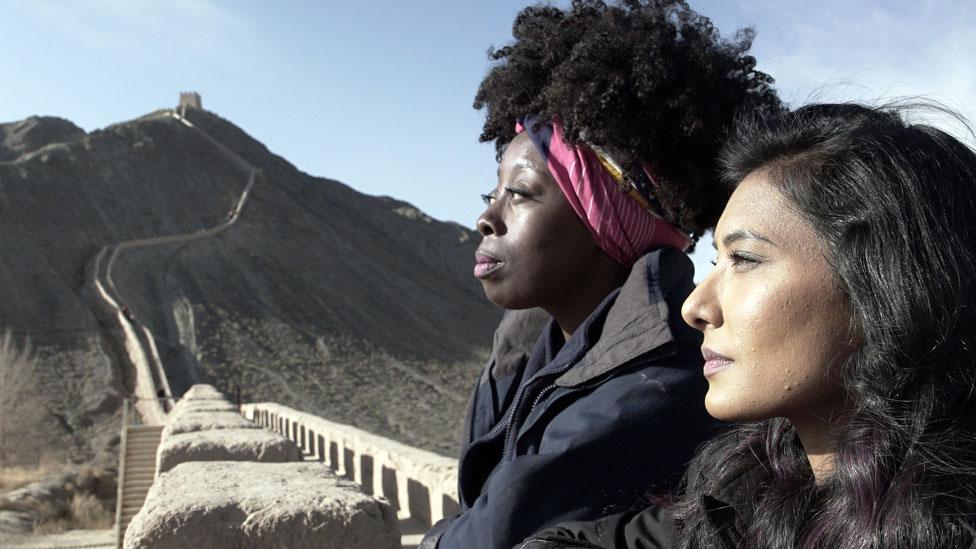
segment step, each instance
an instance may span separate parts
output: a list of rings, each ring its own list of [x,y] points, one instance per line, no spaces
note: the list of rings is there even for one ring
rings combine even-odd
[[[139,456],[125,456],[125,463],[136,463],[149,462],[156,463],[156,454],[144,454]]]
[[[146,467],[126,467],[125,474],[125,478],[143,477],[150,478],[155,478],[155,466],[150,467]]]
[[[140,456],[125,456],[125,463],[156,463],[156,458],[155,454],[147,454]]]
[[[161,432],[127,432],[126,435],[127,440],[157,440],[161,438]]]
[[[146,494],[142,494],[142,495],[138,497],[134,496],[130,497],[125,497],[123,500],[123,506],[126,507],[127,506],[136,508],[141,508],[146,500]]]
[[[156,478],[156,471],[151,471],[148,469],[130,469],[125,472],[125,480],[134,479],[138,479],[140,480],[150,478]]]
[[[148,477],[155,478],[155,466],[144,466],[142,467],[127,467],[125,471],[125,478],[136,477]]]
[[[125,472],[124,478],[128,479],[133,478],[155,478],[155,468],[145,467],[147,468],[127,468]]]

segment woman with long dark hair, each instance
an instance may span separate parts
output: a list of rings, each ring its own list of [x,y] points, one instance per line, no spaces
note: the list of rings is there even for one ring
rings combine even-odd
[[[809,106],[773,123],[759,120],[744,124],[723,151],[725,180],[736,187],[714,233],[718,254],[715,268],[686,300],[682,316],[703,334],[704,373],[709,385],[704,405],[713,417],[741,423],[705,445],[686,475],[684,492],[668,511],[656,506],[631,519],[626,513],[592,524],[571,524],[539,534],[527,547],[771,547],[916,548],[971,547],[976,541],[976,285],[976,153],[936,127],[907,123],[898,110],[840,104]]]
[[[700,234],[713,225],[729,193],[718,181],[716,160],[722,137],[738,113],[780,108],[768,76],[755,70],[748,31],[724,41],[709,21],[678,0],[629,0],[608,4],[593,0],[577,0],[567,9],[539,5],[522,10],[513,26],[514,41],[490,55],[495,62],[479,88],[474,105],[487,111],[482,140],[495,142],[500,159],[496,186],[484,196],[486,207],[476,224],[482,236],[474,271],[490,300],[509,310],[496,333],[493,354],[472,396],[459,468],[460,513],[433,526],[421,547],[507,549],[540,528],[566,520],[595,518],[633,503],[649,490],[666,492],[675,484],[697,447],[713,434],[716,423],[705,413],[700,334],[681,322],[680,305],[693,287],[693,267],[686,254]]]

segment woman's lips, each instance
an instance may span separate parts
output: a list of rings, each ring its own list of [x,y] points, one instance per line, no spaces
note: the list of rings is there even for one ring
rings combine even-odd
[[[476,253],[475,256],[474,276],[480,279],[486,277],[501,267],[503,263],[496,258],[486,254],[480,253]]]
[[[708,377],[727,368],[733,364],[733,360],[720,354],[715,352],[703,346],[702,351],[703,357],[705,361],[703,369],[703,376]]]

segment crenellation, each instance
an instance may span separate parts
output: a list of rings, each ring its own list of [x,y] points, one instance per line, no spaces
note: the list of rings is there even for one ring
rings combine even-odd
[[[202,110],[202,101],[199,92],[180,92],[178,108],[183,111],[188,108]]]

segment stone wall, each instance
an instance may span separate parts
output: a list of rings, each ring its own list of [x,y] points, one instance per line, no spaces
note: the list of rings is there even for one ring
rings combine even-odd
[[[381,549],[401,547],[396,509],[386,499],[363,493],[355,483],[335,475],[325,463],[305,460],[299,448],[285,437],[245,420],[222,395],[209,386],[197,385],[191,388],[170,414],[157,454],[156,476],[142,508],[125,531],[125,548],[207,547],[215,549],[249,547]]]
[[[392,503],[402,518],[411,517],[429,526],[444,517],[454,515],[459,511],[457,489],[457,460],[414,448],[343,424],[336,423],[274,403],[255,403],[241,405],[245,417],[291,439],[307,453],[319,459],[338,475],[353,481],[367,494],[381,496]]]

